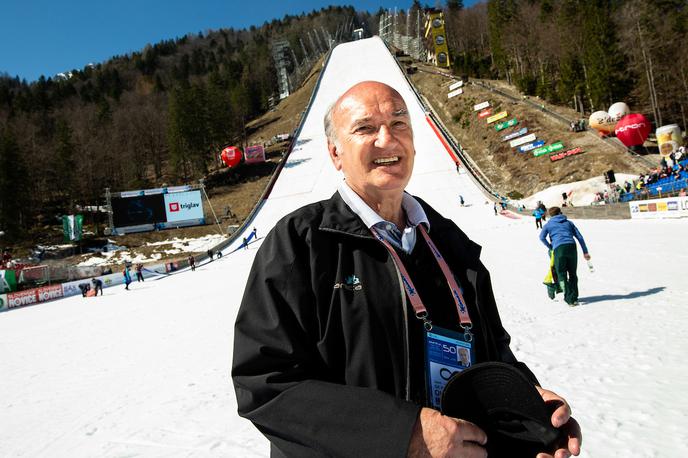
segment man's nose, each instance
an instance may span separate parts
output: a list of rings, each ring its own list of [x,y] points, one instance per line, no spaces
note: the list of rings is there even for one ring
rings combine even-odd
[[[382,148],[386,148],[396,144],[397,141],[391,129],[386,125],[382,125],[378,130],[375,146]]]

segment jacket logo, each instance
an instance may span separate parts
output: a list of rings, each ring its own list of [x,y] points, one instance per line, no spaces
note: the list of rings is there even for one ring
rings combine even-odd
[[[358,277],[354,275],[350,275],[345,278],[344,282],[335,283],[334,288],[335,289],[360,290],[362,290],[362,285]]]

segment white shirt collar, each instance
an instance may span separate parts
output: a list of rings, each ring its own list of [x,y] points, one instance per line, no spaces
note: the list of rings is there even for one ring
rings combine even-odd
[[[386,221],[363,201],[363,199],[354,191],[351,188],[346,181],[342,181],[338,188],[339,193],[344,201],[362,220],[369,229],[379,223]],[[414,228],[420,223],[424,223],[429,230],[429,222],[425,213],[419,202],[412,196],[404,191],[402,198],[402,207],[405,211],[408,225]],[[397,228],[401,230],[404,228]]]

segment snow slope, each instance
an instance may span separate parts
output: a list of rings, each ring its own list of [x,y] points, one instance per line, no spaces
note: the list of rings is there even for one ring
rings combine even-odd
[[[511,332],[515,354],[529,365],[543,384],[569,399],[584,431],[584,457],[679,457],[688,449],[688,370],[683,356],[688,350],[688,289],[685,278],[688,250],[673,239],[688,230],[688,220],[575,221],[588,242],[595,266],[594,274],[579,266],[581,298],[584,304],[576,308],[548,299],[542,282],[547,264],[546,249],[539,243],[532,219],[497,217],[467,175],[457,174],[453,163],[426,123],[422,112],[385,47],[377,38],[341,45],[334,50],[314,104],[298,138],[298,145],[254,223],[261,238],[279,217],[304,204],[330,196],[340,179],[327,158],[321,120],[326,108],[344,90],[359,80],[378,79],[396,87],[406,99],[414,121],[417,151],[416,168],[409,188],[455,222],[483,247],[483,261],[491,271],[494,288],[505,327]],[[233,324],[258,242],[210,264],[155,281],[133,284],[130,291],[111,287],[98,299],[72,298],[0,314],[0,456],[98,457],[228,456],[237,457],[268,456],[268,444],[251,424],[238,417],[230,378]],[[464,195],[467,207],[458,206],[458,194]]]

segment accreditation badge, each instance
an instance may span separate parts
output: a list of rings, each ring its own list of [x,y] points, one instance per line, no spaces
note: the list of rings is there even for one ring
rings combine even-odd
[[[463,371],[472,365],[474,361],[474,352],[472,342],[466,341],[464,334],[432,325],[432,329],[425,331],[426,375],[427,388],[429,405],[438,410],[440,409],[441,395],[448,381],[455,373]]]

